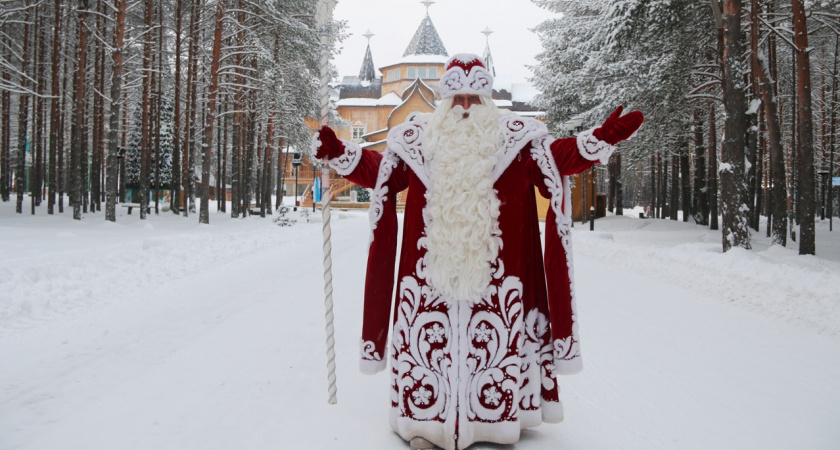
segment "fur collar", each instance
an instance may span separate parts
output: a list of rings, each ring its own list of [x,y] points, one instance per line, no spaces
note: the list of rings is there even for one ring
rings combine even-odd
[[[547,128],[543,123],[535,119],[511,115],[502,115],[500,121],[504,136],[504,145],[500,152],[499,158],[493,172],[494,182],[500,177],[524,147],[532,141],[547,135]],[[423,138],[427,124],[419,120],[404,123],[390,130],[388,134],[388,148],[393,150],[414,172],[428,189],[429,183],[429,165],[423,155]]]

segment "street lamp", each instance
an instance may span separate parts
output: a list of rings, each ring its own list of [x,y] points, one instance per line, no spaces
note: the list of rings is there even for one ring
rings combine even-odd
[[[302,163],[302,154],[299,152],[295,152],[292,160],[292,164],[295,170],[295,190],[294,205],[293,210],[297,212],[298,200],[298,177],[299,167]]]
[[[825,168],[817,173],[821,176],[822,185],[821,183],[821,206],[820,210],[821,220],[825,219],[826,192],[826,185],[829,180],[829,176],[832,173]]]

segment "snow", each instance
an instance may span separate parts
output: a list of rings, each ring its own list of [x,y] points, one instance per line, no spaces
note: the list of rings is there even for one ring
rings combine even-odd
[[[364,98],[346,98],[337,101],[336,105],[339,106],[396,106],[402,103],[400,96],[392,92],[391,92],[378,99]]]
[[[366,211],[332,211],[332,236],[338,393],[338,405],[327,404],[327,388],[320,219],[291,213],[297,224],[279,228],[272,218],[233,218],[213,211],[209,225],[168,213],[142,220],[118,207],[117,223],[107,223],[99,212],[74,222],[69,214],[15,215],[12,202],[0,205],[0,395],[0,449],[145,449],[408,448],[388,427],[388,374],[361,375],[357,363],[368,230]],[[567,448],[680,449],[712,448],[765,449],[836,449],[840,440],[840,231],[828,232],[828,221],[817,221],[817,256],[798,256],[796,244],[770,246],[763,230],[752,235],[753,251],[737,249],[721,254],[721,233],[694,224],[656,219],[638,219],[638,210],[626,210],[626,215],[597,219],[594,232],[578,222],[573,231],[576,285],[584,364],[583,373],[559,378],[566,422],[524,431],[517,449]],[[470,448],[514,448],[479,444]]]

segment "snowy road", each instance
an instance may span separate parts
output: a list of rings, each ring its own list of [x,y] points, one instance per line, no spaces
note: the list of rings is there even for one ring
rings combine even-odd
[[[100,217],[76,224],[50,219],[33,228],[22,218],[0,217],[0,244],[12,251],[0,258],[0,290],[26,300],[3,298],[0,322],[0,449],[306,449],[408,448],[388,427],[388,375],[364,376],[356,369],[368,227],[365,213],[335,213],[333,235],[339,405],[327,405],[327,400],[319,222],[279,228],[268,219],[249,218],[247,223],[213,215],[211,226],[183,225],[183,219],[162,216],[143,224],[134,216],[121,217],[117,225],[103,228]],[[664,226],[701,237],[676,252],[697,263],[687,268],[677,267],[674,246],[645,244],[640,236],[651,234],[661,245],[668,230],[636,230],[638,219],[611,218],[595,233],[575,228],[575,271],[585,371],[560,379],[566,422],[525,431],[517,446],[477,445],[471,448],[656,449],[840,449],[840,294],[840,263],[811,258],[786,270],[811,274],[802,284],[836,284],[812,287],[805,299],[773,298],[795,281],[777,280],[778,286],[736,288],[733,294],[722,294],[713,268],[728,260],[733,273],[753,258],[768,259],[772,251],[720,256],[714,240],[692,225],[662,221]],[[100,239],[81,263],[70,259],[82,240]],[[766,296],[771,308],[763,310],[753,296]],[[26,243],[36,248],[36,255],[22,251]],[[41,268],[46,260],[65,269]],[[67,270],[76,277],[61,278]]]

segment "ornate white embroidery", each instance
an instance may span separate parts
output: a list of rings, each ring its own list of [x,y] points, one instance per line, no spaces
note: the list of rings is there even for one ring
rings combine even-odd
[[[538,120],[512,115],[500,116],[500,124],[503,134],[503,144],[500,148],[498,160],[493,170],[494,181],[498,179],[510,165],[525,145],[548,133],[544,124]],[[422,144],[426,124],[418,121],[412,121],[401,125],[392,129],[389,133],[388,138],[389,148],[394,150],[414,172],[427,188],[429,184],[429,170],[428,165],[424,157]]]
[[[573,335],[562,339],[554,339],[554,353],[555,361],[560,360],[568,361],[579,357],[580,355],[578,347],[578,342],[575,335],[577,333],[573,333]]]
[[[593,133],[595,128],[582,132],[577,137],[577,143],[578,149],[581,155],[588,160],[593,161],[597,160],[602,164],[607,164],[610,156],[615,151],[615,147],[604,141],[598,140]]]
[[[548,133],[544,124],[538,120],[512,115],[506,115],[501,117],[501,125],[504,135],[504,144],[500,151],[499,159],[493,171],[494,181],[500,177],[516,157],[524,145]]]
[[[328,165],[340,175],[345,176],[353,172],[360,161],[362,156],[362,149],[357,143],[341,140],[341,141],[344,146],[344,154],[338,157],[328,160]]]
[[[445,418],[448,414],[451,389],[449,377],[449,368],[451,364],[451,329],[448,314],[431,308],[434,298],[428,286],[422,286],[415,277],[407,276],[401,280],[397,306],[400,310],[394,328],[392,342],[392,352],[396,357],[394,386],[398,395],[410,395],[413,401],[406,404],[399,402],[400,413],[416,420],[431,420]]]
[[[399,159],[394,152],[388,149],[383,155],[380,165],[375,188],[371,198],[371,204],[369,210],[369,218],[371,226],[369,241],[369,245],[374,241],[374,231],[377,227],[377,223],[381,218],[384,212],[384,203],[387,198],[388,191],[387,181],[389,180],[394,168],[398,165]]]
[[[496,306],[489,310],[473,310],[466,332],[468,353],[466,363],[467,375],[467,417],[472,420],[499,421],[504,417],[511,418],[517,417],[515,395],[520,383],[520,331],[522,327],[522,307],[521,298],[523,285],[517,276],[509,276],[503,279],[501,286],[493,286],[483,304]]]
[[[364,360],[381,361],[382,359],[378,352],[375,351],[375,345],[373,341],[369,341],[361,340],[360,344],[360,348],[361,358]]]
[[[531,156],[536,162],[545,178],[544,181],[549,192],[551,194],[550,205],[555,214],[557,230],[558,234],[562,237],[569,235],[571,226],[571,216],[567,215],[563,208],[564,193],[567,182],[566,177],[560,176],[550,149],[551,137],[545,136],[532,142]]]
[[[392,129],[388,135],[388,147],[397,153],[414,172],[427,188],[429,184],[428,167],[423,155],[422,143],[422,139],[425,129],[425,124],[418,121],[412,121],[400,125]]]
[[[447,70],[439,82],[439,88],[442,99],[457,94],[478,94],[490,97],[492,93],[493,76],[487,70],[479,66],[473,66],[468,76],[461,67],[454,67]],[[468,87],[466,90],[464,86]]]
[[[568,177],[561,177],[551,152],[549,139],[544,137],[532,143],[532,156],[545,177],[544,181],[551,195],[550,204],[555,214],[557,231],[566,256],[567,268],[571,282],[570,287],[572,318],[572,335],[562,340],[555,340],[555,360],[570,360],[580,356],[579,351],[576,315],[576,302],[574,284],[573,259],[571,245],[571,196]],[[571,353],[558,356],[558,341],[560,341],[560,347]]]
[[[531,309],[524,319],[524,332],[521,337],[523,341],[520,353],[521,357],[520,365],[521,381],[519,388],[520,403],[519,404],[520,410],[533,410],[539,408],[541,403],[541,387],[550,390],[556,385],[551,373],[553,366],[553,355],[548,326],[548,318],[536,309]]]

